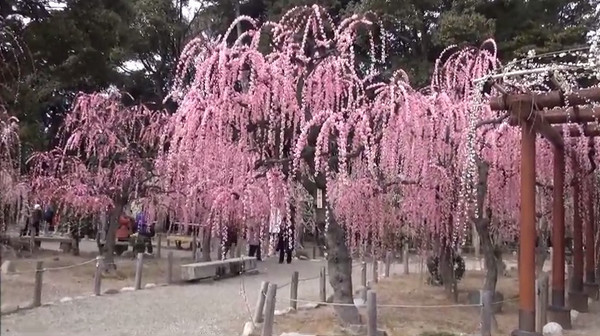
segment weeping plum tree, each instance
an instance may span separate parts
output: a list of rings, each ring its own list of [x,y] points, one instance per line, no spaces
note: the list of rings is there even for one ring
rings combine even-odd
[[[1,232],[5,231],[12,220],[13,223],[19,220],[19,211],[21,208],[23,197],[26,193],[26,188],[21,182],[21,145],[18,130],[18,119],[9,115],[2,105],[0,105],[0,190],[3,190],[0,194],[0,221],[2,226]]]
[[[348,242],[352,241],[348,232],[355,228],[362,232],[382,232],[376,228],[385,211],[376,216],[357,216],[357,211],[350,206],[352,197],[357,201],[362,198],[359,192],[345,194],[342,190],[371,190],[372,194],[389,196],[387,187],[405,182],[398,173],[396,132],[400,134],[404,112],[422,113],[432,107],[431,99],[411,89],[404,72],[398,71],[386,82],[376,71],[385,60],[385,33],[377,24],[377,19],[371,14],[351,16],[336,24],[323,8],[314,6],[293,8],[278,22],[267,22],[262,25],[247,17],[238,18],[222,38],[214,41],[192,40],[183,51],[171,97],[178,100],[179,106],[165,137],[169,143],[169,151],[161,160],[176,189],[191,200],[202,191],[217,202],[211,211],[225,211],[226,206],[242,207],[241,219],[262,214],[269,207],[257,203],[259,193],[266,192],[271,208],[282,208],[286,219],[286,235],[292,232],[292,206],[288,200],[302,194],[296,187],[299,183],[314,200],[322,192],[323,204],[316,212],[316,222],[326,233],[327,256],[334,301],[341,303],[352,303],[351,259]],[[247,163],[227,179],[223,179],[225,163],[217,163],[232,153],[239,153],[252,161],[252,166]],[[359,323],[360,318],[356,307],[350,305],[334,307],[340,318],[345,323]],[[250,28],[232,44],[227,43],[229,34],[241,20]],[[361,61],[355,54],[356,40],[361,37],[367,42],[369,58]],[[373,208],[391,204],[379,197],[371,197]],[[188,203],[187,213],[197,213],[196,207],[207,205]],[[209,166],[198,163],[205,159],[205,154],[216,163]],[[214,183],[218,187],[206,189],[198,185]]]
[[[154,160],[160,148],[158,135],[166,119],[162,111],[151,111],[143,105],[127,107],[122,104],[120,94],[113,89],[103,93],[80,94],[65,119],[58,136],[59,147],[47,152],[34,153],[30,159],[31,169],[31,186],[32,194],[36,199],[48,202],[53,201],[80,215],[93,214],[108,211],[110,222],[106,238],[105,249],[107,265],[114,265],[113,256],[117,219],[124,207],[132,200],[150,193],[159,191],[155,185]]]

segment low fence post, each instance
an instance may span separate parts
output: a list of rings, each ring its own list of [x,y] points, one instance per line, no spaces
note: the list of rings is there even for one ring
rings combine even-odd
[[[312,250],[312,259],[316,259],[316,253],[317,249],[316,245],[313,245]]]
[[[409,274],[409,255],[408,244],[405,243],[404,247],[403,248],[403,258],[404,274],[407,275]]]
[[[363,261],[361,264],[361,297],[364,303],[367,301],[367,266],[366,262]]]
[[[372,273],[372,277],[373,283],[378,283],[378,262],[375,258],[373,261]]]
[[[138,253],[137,256],[136,266],[135,279],[134,289],[136,290],[140,290],[142,285],[142,279],[143,261],[144,253]]]
[[[385,268],[384,275],[386,278],[390,277],[390,272],[392,255],[391,251],[389,251],[386,253],[385,264]]]
[[[101,289],[102,273],[104,265],[103,264],[104,256],[100,255],[96,257],[96,267],[94,277],[94,295],[98,296],[101,295]]]
[[[494,294],[493,291],[487,290],[480,290],[480,303],[482,304],[481,313],[481,336],[491,336],[492,323],[493,309],[492,307]]]
[[[167,257],[167,284],[171,284],[173,282],[172,279],[173,261],[173,252],[171,251],[169,251]]]
[[[195,230],[193,228],[192,230],[193,234],[192,235],[192,246],[191,244],[192,252],[192,260],[195,262],[197,262],[197,234]]]
[[[275,284],[269,284],[267,292],[266,301],[264,321],[262,333],[262,336],[273,336],[273,328],[276,299],[277,285]]]
[[[156,254],[157,258],[161,258],[162,240],[162,233],[159,233],[157,236],[157,250]]]
[[[297,271],[292,272],[292,277],[290,285],[290,308],[294,309],[295,311],[297,308],[298,286],[299,278],[299,272]]]
[[[33,307],[37,307],[41,306],[42,286],[44,269],[43,268],[43,261],[38,261],[36,262],[35,275],[34,291],[33,298]]]
[[[376,292],[373,290],[369,290],[367,294],[367,336],[377,336],[377,317],[376,296]]]
[[[263,311],[264,309],[267,292],[269,286],[269,282],[267,281],[262,281],[260,290],[259,295],[255,309],[253,320],[254,323],[259,323],[263,322]]]
[[[542,272],[536,281],[536,301],[535,314],[536,312],[535,328],[536,332],[541,333],[544,325],[546,324],[547,320],[548,295],[549,279],[548,273]]]
[[[323,267],[321,267],[320,276],[320,282],[319,280],[320,286],[320,301],[322,302],[326,302],[327,299],[326,294],[326,269],[323,265]]]

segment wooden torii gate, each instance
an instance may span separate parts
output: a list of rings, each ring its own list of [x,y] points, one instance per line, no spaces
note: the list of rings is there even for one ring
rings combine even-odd
[[[552,235],[553,255],[552,260],[551,303],[548,314],[549,320],[559,323],[566,329],[571,328],[570,308],[581,312],[588,312],[588,297],[598,298],[598,285],[595,273],[599,266],[596,259],[594,244],[587,243],[585,260],[583,250],[582,217],[576,205],[573,218],[573,230],[574,240],[573,263],[574,269],[567,303],[565,299],[565,211],[564,206],[565,168],[565,152],[563,136],[581,136],[592,137],[600,135],[600,126],[595,122],[600,119],[600,109],[588,105],[592,103],[600,102],[600,88],[581,89],[568,94],[560,90],[536,94],[505,94],[491,99],[490,106],[493,110],[510,112],[511,124],[520,126],[522,131],[521,152],[521,190],[519,262],[519,319],[518,328],[511,335],[516,336],[537,336],[535,325],[535,265],[536,219],[535,205],[536,199],[536,133],[540,134],[553,145],[553,182]],[[595,242],[594,215],[590,210],[589,224],[585,229],[586,242]],[[567,130],[567,134],[562,135],[562,128],[552,124],[563,124],[568,122],[583,123],[583,135],[577,127]],[[575,179],[572,184],[574,202],[582,200],[580,180]],[[581,176],[576,157],[570,156],[576,172]],[[588,206],[595,203],[593,191],[588,198]],[[584,260],[585,262],[585,283],[584,280]],[[501,87],[495,86],[502,92]]]

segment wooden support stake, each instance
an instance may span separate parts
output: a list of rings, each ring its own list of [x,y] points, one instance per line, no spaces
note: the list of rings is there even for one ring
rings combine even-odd
[[[369,290],[367,294],[367,336],[377,336],[377,321],[376,292],[373,290]]]
[[[322,268],[321,266],[320,277],[320,292],[319,290],[320,296],[320,301],[322,302],[326,302],[327,299],[326,294],[326,276],[327,276],[326,272],[326,268],[323,266]]]
[[[404,247],[403,248],[403,258],[404,274],[407,275],[409,274],[409,257],[408,244],[405,243]]]
[[[482,307],[481,312],[481,336],[491,336],[492,323],[493,313],[493,306],[492,308],[494,292],[493,291],[487,290],[481,290],[480,295]]]
[[[171,251],[169,251],[167,257],[167,284],[171,284],[173,282],[172,278],[173,262],[173,252]]]
[[[36,262],[35,281],[34,286],[33,303],[33,307],[37,307],[41,306],[42,289],[43,275],[44,270],[43,267],[43,261],[38,261]]]
[[[373,283],[378,283],[378,261],[375,259],[374,258],[372,265],[373,263],[372,270],[372,279]]]
[[[385,270],[384,275],[386,278],[390,277],[390,272],[392,256],[391,250],[386,253],[385,266]]]
[[[262,281],[258,299],[257,302],[254,313],[253,320],[254,323],[259,323],[263,322],[263,311],[264,309],[267,292],[269,286],[269,282],[267,281]]]
[[[541,333],[544,325],[547,323],[548,295],[549,279],[547,272],[542,272],[536,282],[536,315],[535,328],[536,332]]]
[[[195,263],[196,262],[198,261],[197,250],[197,235],[195,230],[192,230],[193,234],[192,235],[192,259]]]
[[[162,234],[158,234],[157,237],[157,250],[156,254],[157,258],[161,258],[162,240]]]
[[[297,271],[293,271],[290,286],[290,308],[294,309],[295,311],[297,308],[298,286],[299,278],[299,272]]]
[[[364,303],[367,299],[367,266],[366,262],[363,261],[361,264],[361,297]]]
[[[143,261],[144,253],[138,253],[137,256],[136,269],[135,278],[135,282],[134,286],[135,290],[140,290],[142,286],[142,279]]]
[[[317,248],[316,245],[313,245],[312,250],[312,259],[316,259],[316,252]]]
[[[269,284],[266,297],[264,323],[263,325],[262,336],[273,336],[273,328],[276,299],[277,285],[275,284]]]
[[[102,255],[96,257],[96,267],[94,277],[94,295],[98,296],[101,295],[101,289],[102,273],[104,265],[104,256],[100,256]]]

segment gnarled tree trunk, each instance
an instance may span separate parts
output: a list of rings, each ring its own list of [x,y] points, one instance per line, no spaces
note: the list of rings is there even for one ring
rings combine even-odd
[[[440,275],[442,280],[446,295],[449,299],[458,302],[458,296],[457,281],[455,276],[454,267],[454,251],[451,246],[447,245],[444,241],[440,247],[439,260],[439,267]]]
[[[338,303],[353,304],[352,273],[352,259],[348,248],[346,244],[345,230],[337,222],[331,209],[329,209],[329,224],[326,233],[326,247],[328,267],[329,282],[333,289],[333,302]],[[361,323],[359,312],[355,305],[350,306],[334,306],[335,311],[342,323],[347,324],[357,324]],[[318,209],[317,214],[318,223],[324,225],[324,209]]]
[[[209,227],[202,230],[202,261],[204,262],[211,261],[211,232],[210,227]]]

